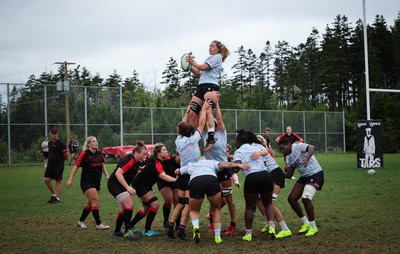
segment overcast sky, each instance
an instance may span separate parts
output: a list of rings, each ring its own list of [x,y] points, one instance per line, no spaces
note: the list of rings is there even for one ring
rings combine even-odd
[[[185,52],[192,52],[200,62],[208,56],[208,46],[211,40],[217,39],[223,42],[233,52],[243,45],[247,49],[251,49],[259,56],[267,40],[274,46],[280,41],[286,41],[293,47],[305,41],[314,26],[322,35],[327,25],[331,25],[338,14],[347,16],[353,27],[358,19],[363,19],[363,9],[362,0],[248,0],[244,1],[232,0],[203,1],[177,0],[0,0],[0,83],[24,83],[32,73],[38,77],[44,71],[57,71],[58,66],[52,63],[59,61],[73,62],[87,68],[93,75],[98,73],[105,79],[115,70],[124,78],[131,76],[133,69],[138,72],[142,81],[149,86],[159,85],[163,71],[170,57],[177,59]],[[383,15],[390,27],[400,11],[400,0],[366,0],[367,23],[372,25],[375,15]],[[224,62],[224,67],[228,72],[237,59],[234,53]],[[4,86],[0,86],[1,94],[4,94]]]

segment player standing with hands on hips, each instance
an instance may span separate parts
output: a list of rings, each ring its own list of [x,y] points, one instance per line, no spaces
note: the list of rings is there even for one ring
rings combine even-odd
[[[206,140],[206,150],[211,148],[211,146],[217,141],[214,137],[214,119],[212,115],[212,110],[216,102],[217,102],[220,89],[220,80],[222,68],[222,64],[229,55],[230,53],[224,44],[214,39],[209,46],[209,52],[210,56],[206,59],[204,63],[200,64],[195,61],[193,57],[189,55],[187,59],[191,66],[191,72],[197,77],[199,77],[199,84],[190,102],[189,123],[192,126],[196,129],[198,124],[199,114],[205,101],[210,100],[213,106],[207,110],[206,124],[208,132],[208,140]]]
[[[324,172],[314,156],[315,151],[315,147],[312,145],[304,143],[297,143],[291,144],[288,139],[281,139],[278,144],[278,148],[286,158],[286,162],[288,166],[288,172],[285,173],[285,178],[291,178],[296,167],[298,169],[301,177],[299,179],[295,184],[288,198],[289,203],[294,211],[304,224],[299,231],[299,234],[306,233],[306,236],[312,236],[318,233],[318,229],[315,222],[314,206],[312,200],[317,190],[321,190],[324,183]],[[307,214],[308,218],[305,216],[298,201],[301,198]]]

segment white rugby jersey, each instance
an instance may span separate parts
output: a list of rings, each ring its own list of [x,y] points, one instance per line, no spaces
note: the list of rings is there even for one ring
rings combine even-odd
[[[215,160],[221,162],[227,162],[228,160],[226,153],[227,138],[227,134],[226,130],[223,131],[218,129],[214,132],[214,136],[217,140],[216,142],[209,151],[203,153],[207,160]],[[208,139],[208,134],[206,130],[204,130],[202,136],[205,141]]]
[[[219,166],[219,162],[215,160],[200,160],[194,163],[189,163],[189,164],[185,166],[180,168],[180,173],[183,174],[189,174],[190,176],[190,180],[191,180],[196,177],[200,176],[209,175],[213,176],[217,178],[216,171],[220,171]]]
[[[299,168],[298,169],[298,170],[301,176],[304,177],[310,176],[322,171],[322,169],[315,157],[312,155],[308,162],[308,164],[306,168],[302,163],[302,161],[306,159],[307,155],[307,151],[306,150],[309,145],[310,144],[304,143],[295,143],[293,144],[292,145],[292,150],[290,154],[286,156],[286,162],[289,167]]]
[[[274,158],[273,158],[268,152],[266,156],[260,156],[263,158],[265,166],[266,166],[268,172],[272,172],[275,169],[279,167],[279,166],[276,162]],[[262,145],[257,143],[253,143],[252,145],[259,148],[261,151],[265,151],[267,149]]]
[[[241,170],[245,177],[250,174],[253,173],[267,170],[263,160],[262,156],[260,157],[256,160],[253,160],[249,157],[253,154],[252,153],[257,151],[261,151],[260,148],[253,146],[249,144],[245,144],[240,147],[240,148],[236,150],[233,156],[233,161],[241,161],[241,163],[250,165],[250,169],[249,170],[245,170],[241,169]]]
[[[196,162],[197,160],[201,155],[201,153],[199,147],[199,141],[201,138],[200,132],[196,130],[194,135],[190,137],[187,137],[179,135],[178,136],[175,141],[176,146],[180,156],[180,163],[181,167],[188,165],[191,162]]]

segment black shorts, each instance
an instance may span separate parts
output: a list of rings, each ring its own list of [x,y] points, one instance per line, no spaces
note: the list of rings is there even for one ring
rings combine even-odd
[[[204,96],[207,92],[216,91],[220,91],[220,86],[215,84],[205,83],[198,85],[194,94],[194,95],[203,101],[204,101]]]
[[[159,190],[163,189],[164,187],[168,187],[172,189],[176,189],[177,188],[175,184],[175,182],[167,182],[162,180],[158,180],[160,181],[157,181],[157,186]]]
[[[220,183],[218,180],[215,176],[207,175],[203,175],[205,176],[200,176],[193,178],[190,182],[190,190],[189,194],[190,198],[199,199],[203,199],[206,194],[208,196],[206,197],[213,196],[221,192]]]
[[[44,177],[47,178],[53,179],[59,181],[61,181],[63,177],[64,166],[64,162],[57,164],[48,164],[46,169],[45,172]]]
[[[107,186],[109,191],[113,196],[115,198],[120,194],[127,191],[118,181],[119,180],[111,180],[109,179],[107,183]]]
[[[176,188],[178,188],[180,190],[184,191],[189,190],[189,184],[190,176],[188,175],[179,175],[179,176],[175,183]]]
[[[148,186],[140,184],[136,184],[131,186],[136,190],[136,194],[139,198],[143,196],[148,193],[148,192],[153,191],[151,186]]]
[[[270,173],[266,171],[260,171],[262,172],[257,172],[249,174],[246,178],[244,184],[244,192],[248,194],[264,193],[273,192],[273,181],[272,177]]]
[[[217,175],[219,182],[225,182],[223,181],[231,180],[229,179],[233,176],[232,175],[229,170],[225,169],[223,170],[218,172]]]
[[[298,183],[305,185],[308,184],[313,184],[316,188],[317,190],[321,190],[323,185],[324,185],[324,173],[321,169],[321,171],[313,175],[306,177],[300,177],[297,182]]]
[[[49,154],[49,152],[42,152],[44,160],[45,159],[47,159]]]
[[[98,192],[100,189],[100,184],[101,178],[95,177],[97,178],[81,177],[81,179],[80,186],[82,191],[84,192],[89,189],[91,188],[95,188]]]
[[[273,182],[277,185],[282,189],[285,187],[285,176],[281,168],[279,167],[270,172],[271,175],[273,179]]]

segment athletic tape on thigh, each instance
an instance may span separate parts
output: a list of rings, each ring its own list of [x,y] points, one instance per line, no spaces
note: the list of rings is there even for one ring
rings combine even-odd
[[[223,188],[221,189],[222,193],[222,196],[226,196],[232,194],[233,192],[233,187],[229,187],[227,188]]]
[[[116,196],[117,201],[120,203],[122,203],[122,202],[127,196],[131,196],[130,195],[128,191],[124,191],[126,192],[123,192]]]
[[[155,197],[153,197],[146,202],[142,202],[143,205],[147,205],[150,206],[151,204],[152,203],[158,200],[158,198],[154,196]]]
[[[309,184],[308,184],[306,185],[305,185],[302,196],[302,198],[306,198],[312,200],[314,195],[315,195],[316,191],[315,187]]]
[[[190,104],[190,108],[194,113],[195,111],[196,115],[200,115],[199,114],[201,110],[201,106],[197,103],[193,101],[191,101]]]
[[[189,198],[186,198],[178,197],[178,203],[185,205],[185,204],[189,204]]]

